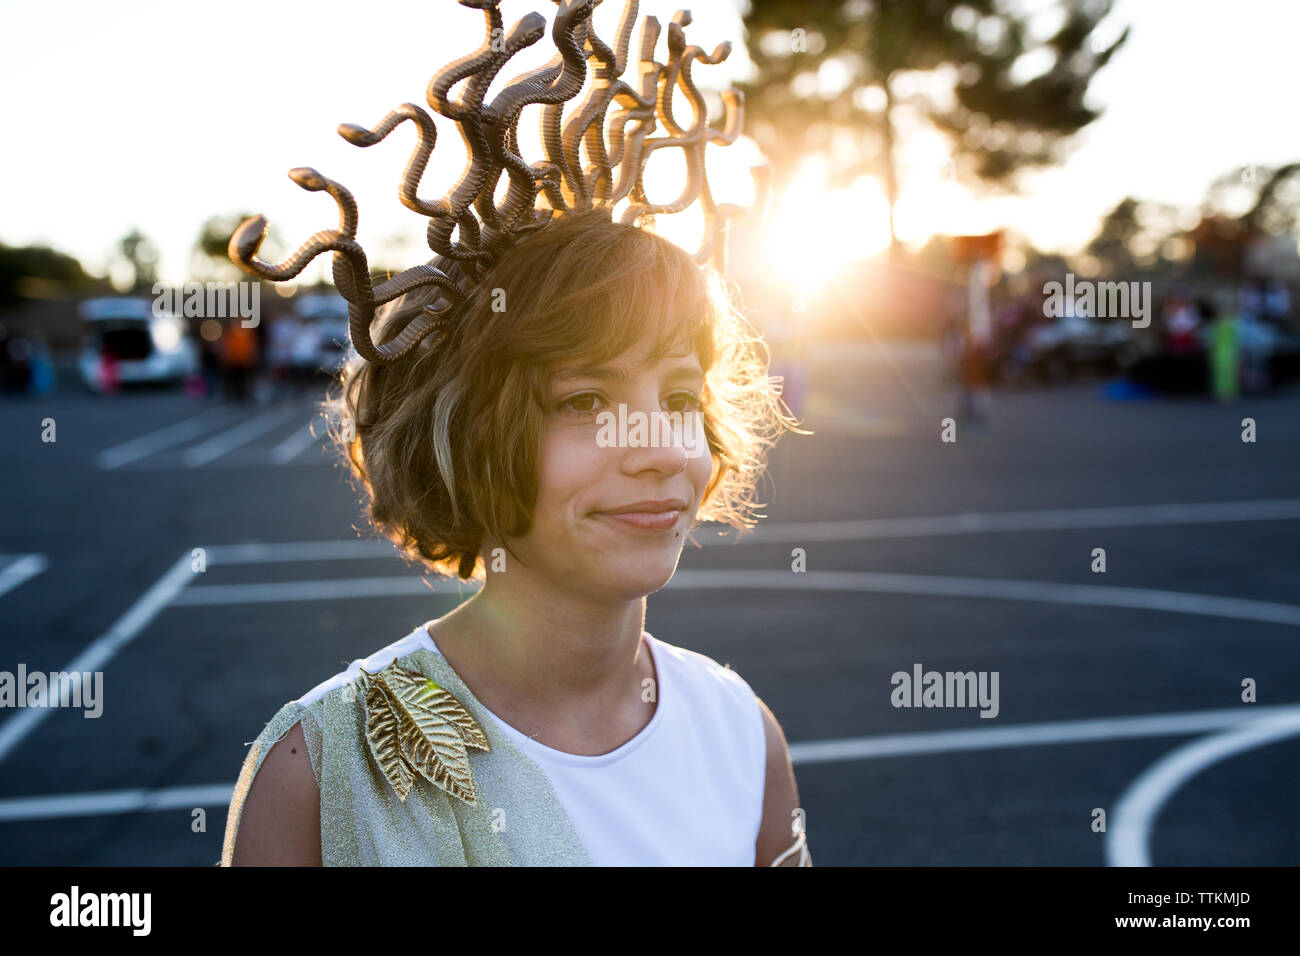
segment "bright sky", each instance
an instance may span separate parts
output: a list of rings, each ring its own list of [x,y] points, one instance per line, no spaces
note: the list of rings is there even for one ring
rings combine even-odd
[[[190,277],[189,252],[205,218],[242,210],[265,213],[272,226],[267,256],[282,256],[318,229],[335,226],[334,205],[326,196],[304,192],[287,178],[287,169],[306,164],[351,188],[361,207],[360,239],[375,261],[391,249],[402,266],[424,258],[423,218],[399,205],[395,189],[415,136],[407,129],[364,151],[347,143],[334,132],[340,121],[372,126],[392,107],[408,100],[424,106],[424,87],[435,68],[478,47],[483,15],[449,0],[292,3],[238,0],[217,5],[158,2],[26,4],[5,0],[0,65],[6,147],[0,166],[0,240],[13,245],[45,243],[78,256],[91,271],[104,271],[122,235],[137,226],[162,249],[162,278],[176,283]],[[1184,205],[1196,205],[1212,178],[1247,163],[1275,164],[1300,158],[1292,95],[1300,85],[1300,2],[1280,0],[1119,0],[1113,21],[1133,24],[1131,41],[1094,83],[1090,98],[1108,111],[1081,136],[1067,165],[1031,178],[1029,193],[1018,199],[977,202],[943,178],[946,155],[934,142],[918,141],[908,148],[899,224],[904,238],[1012,226],[1044,248],[1075,249],[1092,236],[1103,213],[1126,195]],[[721,39],[733,39],[732,59],[720,66],[696,65],[696,79],[706,88],[746,73],[739,9],[744,0],[714,0],[697,6],[686,38],[710,51]],[[440,196],[451,190],[465,157],[453,124],[438,118],[440,138],[421,195]],[[735,147],[719,150],[717,199],[746,202],[752,192],[743,170],[755,153]],[[492,88],[548,59],[553,48],[548,38],[516,57]],[[846,201],[876,217],[875,244],[884,220],[875,183],[860,182]],[[815,170],[803,184],[801,208],[817,216],[835,215],[845,202],[820,201]],[[503,0],[506,27],[532,9],[553,20],[553,2]],[[623,4],[608,0],[595,13],[598,32],[609,40]],[[541,109],[529,106],[522,131],[525,158],[540,159],[532,133]],[[668,24],[676,5],[650,0],[641,9]],[[327,269],[325,256],[303,278]],[[656,56],[667,59],[664,35]]]

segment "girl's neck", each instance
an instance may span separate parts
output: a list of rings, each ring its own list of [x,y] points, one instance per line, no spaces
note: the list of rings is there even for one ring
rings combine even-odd
[[[491,577],[479,593],[451,613],[430,623],[429,630],[440,650],[483,703],[493,709],[486,695],[518,708],[529,708],[537,719],[545,720],[547,715],[596,715],[625,703],[629,694],[638,694],[644,675],[654,676],[653,666],[642,645],[645,609],[644,596],[619,604],[594,604],[552,588],[530,587],[517,574],[510,579]]]

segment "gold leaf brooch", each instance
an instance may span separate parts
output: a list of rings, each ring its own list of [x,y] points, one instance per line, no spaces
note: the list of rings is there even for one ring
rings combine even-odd
[[[376,675],[362,671],[359,680],[365,695],[366,709],[366,732],[372,754],[404,803],[418,774],[447,793],[475,807],[476,800],[469,764],[467,747],[490,752],[487,738],[473,717],[457,699],[433,680],[417,672],[399,667],[395,661]]]

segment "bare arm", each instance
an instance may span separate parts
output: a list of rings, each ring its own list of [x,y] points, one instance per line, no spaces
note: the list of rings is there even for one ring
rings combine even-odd
[[[756,866],[770,866],[776,858],[795,843],[796,836],[792,828],[795,810],[799,808],[797,789],[786,741],[782,730],[766,704],[758,700],[765,726],[767,755],[766,778],[762,820],[756,846]],[[795,850],[779,866],[800,866],[801,851]],[[811,865],[811,856],[807,855],[807,865]]]
[[[265,756],[246,798],[239,824],[232,859],[232,866],[322,866],[320,836],[320,795],[300,723],[297,723]]]

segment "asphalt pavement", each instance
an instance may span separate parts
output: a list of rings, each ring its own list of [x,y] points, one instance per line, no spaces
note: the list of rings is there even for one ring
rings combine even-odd
[[[1300,851],[1300,396],[1295,390],[1218,405],[1207,398],[1107,400],[1100,380],[995,393],[986,425],[955,422],[955,442],[941,440],[956,397],[925,346],[822,349],[814,358],[801,408],[813,437],[786,436],[772,453],[761,529],[736,541],[702,528],[669,587],[649,598],[648,631],[729,664],[774,711],[789,741],[816,865],[1295,865]],[[0,533],[0,671],[103,671],[102,715],[90,719],[74,708],[0,709],[0,864],[209,865],[219,859],[228,795],[248,743],[281,704],[459,602],[455,583],[428,586],[383,543],[364,540],[357,493],[321,445],[311,391],[263,406],[234,406],[160,390],[102,398],[67,391],[0,402],[7,463]],[[994,707],[954,706],[952,681],[937,688],[939,704],[901,706],[897,674],[973,674],[997,691]],[[1253,419],[1256,441],[1242,441],[1243,419]]]

